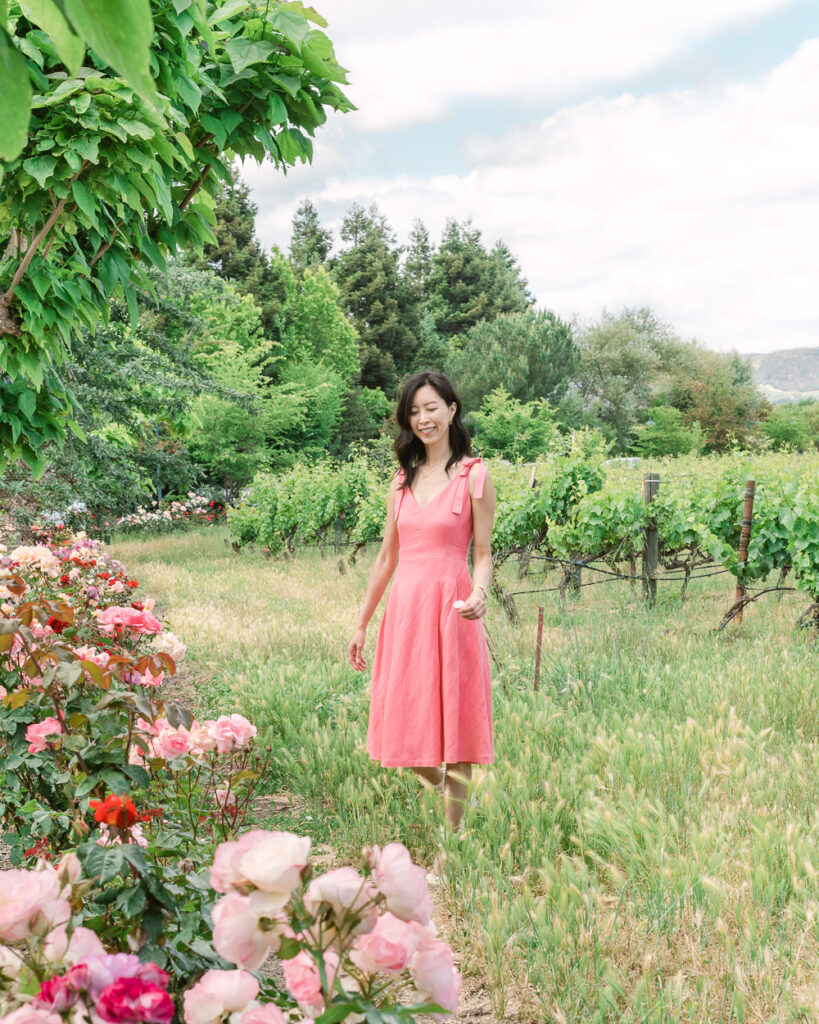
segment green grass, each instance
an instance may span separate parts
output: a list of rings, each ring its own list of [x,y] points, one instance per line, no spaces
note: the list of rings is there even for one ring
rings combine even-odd
[[[800,595],[766,596],[746,610],[743,625],[713,634],[734,592],[729,576],[694,582],[684,603],[663,583],[656,609],[645,608],[638,589],[621,582],[586,588],[563,608],[554,593],[518,597],[522,626],[512,627],[493,606],[486,621],[500,668],[495,673],[496,764],[477,773],[461,834],[447,835],[436,806],[409,772],[379,769],[366,756],[367,681],[346,667],[346,645],[366,583],[369,558],[342,577],[334,558],[307,552],[289,563],[229,552],[219,531],[115,544],[113,552],[157,599],[168,625],[189,645],[187,672],[198,681],[201,706],[240,709],[255,721],[273,753],[270,790],[294,793],[294,810],[274,822],[330,844],[339,858],[354,856],[363,844],[400,839],[427,865],[442,845],[447,856],[440,908],[465,972],[487,979],[497,1015],[517,1020],[566,1022],[791,1021],[817,1019],[819,1001],[819,701],[816,646],[791,628],[806,599]],[[532,691],[537,598],[546,607],[541,692]],[[542,585],[540,572],[518,585],[511,564],[504,569],[508,590]],[[372,658],[377,621],[367,641]]]

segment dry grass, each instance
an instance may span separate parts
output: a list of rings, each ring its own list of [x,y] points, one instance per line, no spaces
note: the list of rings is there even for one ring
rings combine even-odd
[[[361,750],[366,722],[365,682],[344,669],[347,641],[366,582],[367,561],[345,576],[314,551],[285,564],[229,551],[216,533],[118,544],[114,552],[159,600],[172,629],[187,642],[196,676],[213,681],[204,699],[237,700],[275,743],[277,776],[270,785],[300,794],[291,822],[347,858],[365,842],[402,838],[428,864],[440,847],[448,856],[439,901],[440,919],[459,954],[469,996],[461,1020],[488,1020],[487,997],[495,1019],[535,1022],[783,1022],[819,1019],[819,813],[819,694],[815,645],[791,627],[806,601],[798,595],[765,598],[747,611],[743,626],[715,636],[712,631],[731,598],[732,580],[720,577],[694,584],[684,605],[666,588],[655,611],[644,608],[638,591],[620,583],[586,589],[564,609],[552,594],[520,596],[522,627],[514,628],[492,607],[487,623],[501,670],[495,674],[497,764],[477,773],[463,833],[447,837],[430,799],[420,799],[413,778],[373,767]],[[541,692],[531,691],[537,599],[546,607]],[[541,585],[539,574],[517,585],[512,565],[504,570],[510,590]]]

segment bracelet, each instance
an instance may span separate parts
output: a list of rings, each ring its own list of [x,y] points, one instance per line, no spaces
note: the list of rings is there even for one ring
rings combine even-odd
[[[480,584],[475,584],[474,587],[476,589],[480,589],[483,591],[484,599],[485,601],[487,598],[487,592],[486,587]]]

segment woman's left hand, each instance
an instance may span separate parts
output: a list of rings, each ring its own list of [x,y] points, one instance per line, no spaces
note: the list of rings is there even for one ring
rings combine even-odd
[[[484,592],[481,587],[474,587],[469,597],[458,610],[458,614],[465,619],[473,620],[482,618],[486,611],[486,600]]]

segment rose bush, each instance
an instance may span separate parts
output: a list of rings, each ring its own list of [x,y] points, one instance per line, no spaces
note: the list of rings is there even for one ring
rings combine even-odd
[[[139,584],[87,537],[79,535],[55,545],[33,545],[0,552],[0,816],[14,867],[0,874],[0,1019],[18,1023],[139,1024],[209,1024],[230,1016],[231,1024],[294,1024],[305,1019],[410,1022],[418,1012],[454,1013],[460,982],[449,947],[436,939],[424,873],[399,843],[367,850],[362,865],[315,874],[309,862],[310,840],[290,833],[253,830],[238,835],[265,760],[254,752],[256,728],[240,714],[226,714],[200,721],[161,694],[185,648],[154,614],[151,599],[131,600]],[[272,952],[284,961],[285,992],[258,971]]]
[[[433,925],[387,911],[387,896],[377,885],[381,860],[395,860],[399,844],[365,850],[361,873],[350,867],[314,876],[308,859],[310,840],[287,833],[255,830],[217,847],[212,870],[213,883],[224,892],[213,909],[213,946],[231,969],[215,968],[184,977],[167,973],[139,947],[139,954],[103,946],[97,933],[74,922],[78,910],[90,900],[100,902],[106,890],[103,874],[84,878],[78,869],[79,860],[71,853],[56,867],[39,860],[34,870],[0,872],[0,893],[9,894],[0,904],[0,1011],[3,1020],[105,1021],[114,1024],[171,1024],[177,1014],[186,1024],[218,1024],[228,1016],[233,1024],[291,1024],[311,1018],[328,1024],[346,1019],[366,1019],[370,1024],[412,1022],[418,1013],[431,1013],[441,1020],[457,1010],[460,982],[448,945],[437,940]],[[283,959],[285,992],[279,992],[269,978],[252,974],[273,950]],[[250,880],[257,854],[272,857],[279,867],[275,875],[261,878],[263,889]],[[405,874],[410,891],[404,906],[412,906],[418,895],[412,874]],[[204,934],[195,941],[207,947]]]

